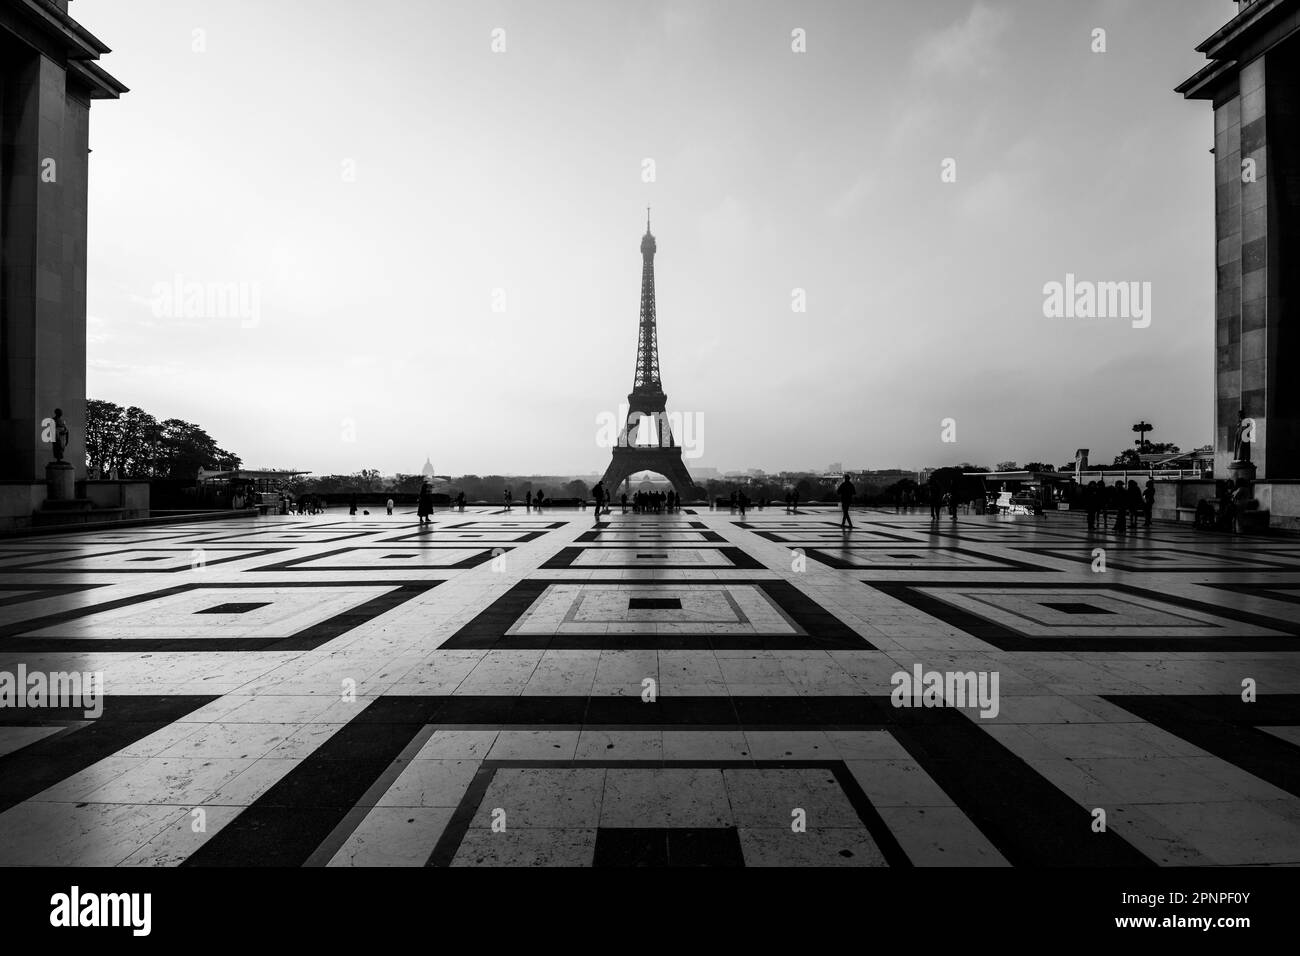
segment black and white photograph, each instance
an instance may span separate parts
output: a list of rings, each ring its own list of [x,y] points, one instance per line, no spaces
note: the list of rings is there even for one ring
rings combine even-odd
[[[338,931],[401,933],[472,918],[510,933],[577,904],[679,935],[696,919],[809,932],[811,914],[777,916],[797,898],[870,942],[961,939],[978,918],[1003,942],[1092,937],[1236,946],[1291,922],[1300,825],[1300,0],[0,0],[0,863],[6,927],[43,940],[345,944]]]

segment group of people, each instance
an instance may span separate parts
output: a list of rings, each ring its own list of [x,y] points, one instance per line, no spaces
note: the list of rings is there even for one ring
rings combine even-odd
[[[668,493],[639,491],[634,493],[630,499],[627,494],[623,494],[621,498],[622,509],[625,514],[630,500],[634,514],[674,512],[680,508],[680,496],[672,489]]]
[[[901,513],[910,514],[915,510],[918,504],[918,493],[917,489],[905,487],[895,493],[894,497],[895,513]]]
[[[958,496],[951,492],[941,493],[935,488],[930,495],[930,502],[931,520],[939,520],[942,514],[946,510],[952,520],[956,520],[958,507],[960,503]]]
[[[323,514],[326,509],[326,501],[323,496],[314,494],[306,494],[298,497],[292,506],[298,516]]]
[[[1128,530],[1136,530],[1138,526],[1138,515],[1143,514],[1145,527],[1150,527],[1155,495],[1154,481],[1149,478],[1144,489],[1139,486],[1136,480],[1130,479],[1125,486],[1124,480],[1117,480],[1110,487],[1100,480],[1090,481],[1082,490],[1083,505],[1087,516],[1087,526],[1089,530],[1106,531],[1107,514],[1114,513],[1114,533],[1126,534],[1126,515]]]

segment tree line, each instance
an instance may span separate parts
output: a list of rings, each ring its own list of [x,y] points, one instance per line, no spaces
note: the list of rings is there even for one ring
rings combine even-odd
[[[219,447],[214,439],[200,426],[175,418],[159,421],[151,414],[136,406],[124,407],[109,401],[89,399],[87,405],[84,441],[88,474],[104,478],[114,473],[119,478],[195,478],[200,468],[224,470],[238,468],[243,464],[240,457]]]

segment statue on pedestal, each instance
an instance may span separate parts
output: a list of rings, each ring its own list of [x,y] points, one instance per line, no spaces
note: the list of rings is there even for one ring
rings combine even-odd
[[[54,460],[58,462],[63,462],[63,454],[70,441],[70,432],[63,418],[63,414],[61,408],[55,408],[53,421],[54,425],[53,440],[51,444]]]
[[[56,407],[49,434],[53,460],[46,464],[46,474],[49,490],[47,501],[71,502],[75,496],[75,469],[72,463],[64,460],[64,453],[70,444],[70,434],[69,429],[63,418],[62,408]]]
[[[1251,418],[1247,418],[1243,409],[1238,411],[1239,422],[1234,431],[1233,440],[1233,458],[1228,465],[1228,477],[1232,482],[1234,487],[1253,482],[1256,476],[1256,466],[1251,460],[1251,447],[1254,442],[1256,422]]]
[[[1251,445],[1254,434],[1254,420],[1246,418],[1244,410],[1239,410],[1238,414],[1239,422],[1234,434],[1233,461],[1246,462],[1251,462]]]

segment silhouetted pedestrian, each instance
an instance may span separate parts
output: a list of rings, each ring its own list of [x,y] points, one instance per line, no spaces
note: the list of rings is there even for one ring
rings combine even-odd
[[[1126,533],[1125,524],[1126,497],[1124,485],[1122,480],[1117,480],[1110,490],[1108,504],[1115,512],[1115,521],[1114,530],[1116,534],[1122,535]]]
[[[837,490],[842,510],[841,528],[845,528],[849,531],[854,530],[850,515],[850,507],[856,490],[847,472]]]
[[[1144,505],[1142,491],[1135,479],[1130,479],[1125,494],[1125,503],[1129,517],[1129,528],[1135,532],[1138,525],[1138,513],[1144,510]]]

